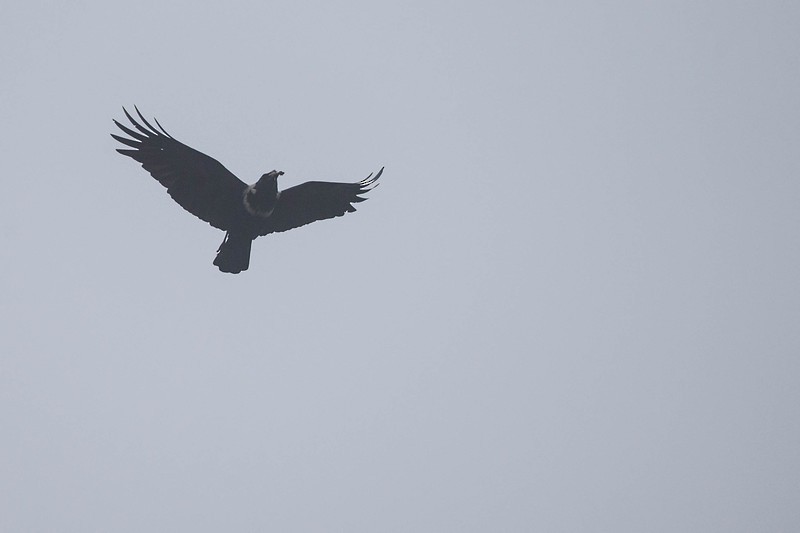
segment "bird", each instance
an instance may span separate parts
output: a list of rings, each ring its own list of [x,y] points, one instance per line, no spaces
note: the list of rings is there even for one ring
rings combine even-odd
[[[170,135],[154,117],[155,127],[146,119],[135,105],[138,122],[123,106],[123,112],[132,126],[127,126],[114,119],[116,125],[126,136],[111,134],[114,139],[127,147],[116,151],[137,161],[154,178],[167,189],[168,194],[185,210],[214,227],[225,231],[225,237],[218,249],[213,263],[221,272],[237,274],[249,268],[252,241],[258,237],[290,230],[318,221],[338,217],[357,210],[353,204],[367,200],[363,195],[376,187],[384,168],[360,181],[353,183],[310,181],[282,190],[278,189],[278,177],[284,175],[283,171],[273,170],[264,174],[254,183],[249,185],[242,181],[215,159],[182,143]]]

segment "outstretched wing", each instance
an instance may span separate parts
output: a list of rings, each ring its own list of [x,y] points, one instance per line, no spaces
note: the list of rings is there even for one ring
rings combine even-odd
[[[377,186],[377,181],[383,171],[382,167],[374,177],[371,173],[367,178],[357,183],[307,182],[297,186],[281,191],[273,213],[265,219],[259,231],[260,235],[285,231],[318,221],[341,216],[348,212],[355,212],[356,208],[352,204],[366,200],[362,195]]]
[[[149,124],[136,107],[136,111],[143,125],[139,123],[123,108],[124,113],[135,129],[130,128],[114,120],[115,124],[131,138],[111,134],[113,138],[132,148],[116,150],[136,160],[159,182],[165,187],[172,198],[186,210],[215,227],[226,230],[235,222],[235,218],[242,205],[242,198],[246,185],[216,160],[176,140],[167,133],[156,120],[158,129]]]

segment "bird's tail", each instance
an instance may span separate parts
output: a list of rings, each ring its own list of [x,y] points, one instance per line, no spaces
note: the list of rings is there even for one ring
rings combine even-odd
[[[213,264],[217,266],[220,271],[230,273],[238,273],[248,269],[249,263],[252,240],[249,236],[235,233],[226,233],[225,238],[219,248]]]

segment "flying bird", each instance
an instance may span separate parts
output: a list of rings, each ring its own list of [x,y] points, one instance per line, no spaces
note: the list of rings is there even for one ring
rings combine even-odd
[[[154,119],[156,127],[152,126],[134,105],[140,123],[122,108],[132,127],[113,121],[128,137],[112,134],[112,137],[129,148],[116,149],[118,152],[135,160],[167,189],[168,194],[184,209],[213,226],[226,232],[213,263],[223,272],[238,273],[248,269],[252,241],[258,237],[299,227],[318,221],[341,216],[356,209],[353,204],[366,200],[362,195],[377,186],[383,169],[357,183],[342,183],[311,181],[280,191],[276,180],[285,172],[273,170],[265,174],[254,184],[248,186],[216,160],[176,140]]]

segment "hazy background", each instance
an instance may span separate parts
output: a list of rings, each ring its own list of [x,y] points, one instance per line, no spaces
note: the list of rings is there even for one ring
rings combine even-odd
[[[312,532],[587,531],[629,532],[792,531],[800,529],[800,209],[800,5],[796,2],[218,2],[12,2],[4,4],[0,49],[0,237],[0,530],[5,532],[282,531]],[[353,215],[255,241],[249,272],[223,275],[211,264],[223,234],[185,213],[136,163],[115,153],[112,119],[134,104],[182,141],[213,156],[248,183],[270,169],[284,170],[283,188],[311,179],[356,181],[386,165],[382,184]]]

